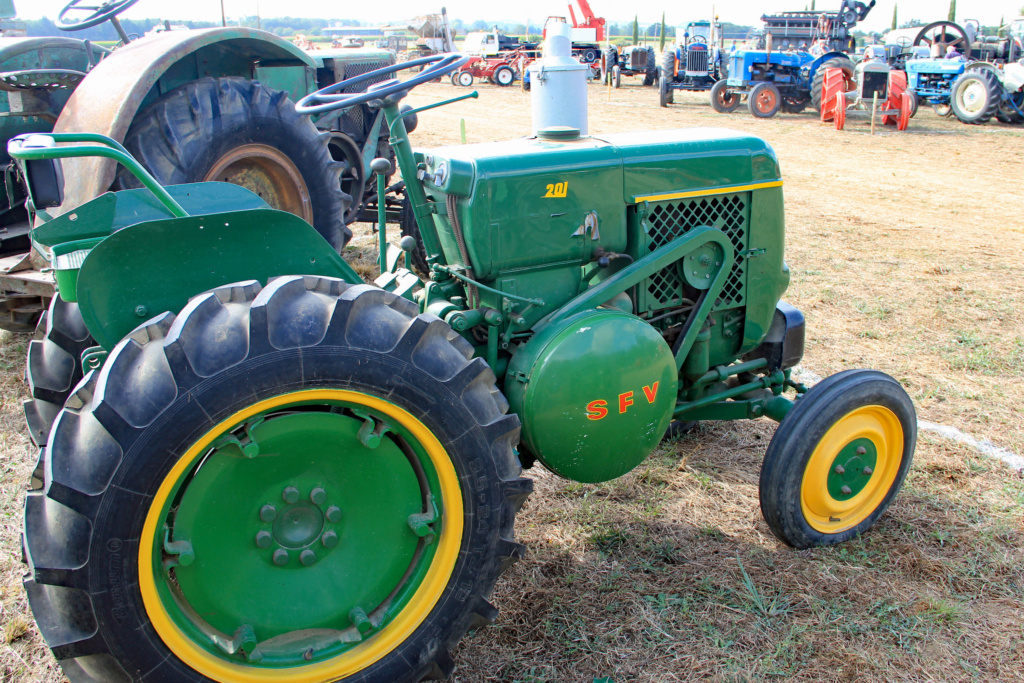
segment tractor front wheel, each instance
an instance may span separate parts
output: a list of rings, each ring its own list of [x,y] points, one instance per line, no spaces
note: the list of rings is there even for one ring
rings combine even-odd
[[[621,71],[619,65],[613,65],[611,72],[612,87],[617,89],[621,87]]]
[[[458,73],[458,78],[457,80],[459,85],[465,87],[471,87],[474,81],[474,77],[472,73],[468,71],[462,71]]]
[[[853,369],[829,377],[800,398],[780,424],[766,452],[760,475],[759,493],[762,513],[773,533],[786,544],[799,548],[836,544],[849,540],[870,528],[892,502],[907,475],[915,449],[917,425],[913,403],[898,382],[881,372]]]
[[[760,82],[751,91],[748,98],[748,105],[750,113],[755,117],[760,118],[770,118],[775,116],[781,108],[782,100],[781,95],[777,87],[773,84],[769,82]]]
[[[711,88],[710,95],[711,105],[714,111],[721,113],[730,113],[736,110],[742,104],[742,98],[739,94],[729,91],[727,81],[723,80],[719,80]]]
[[[294,213],[308,222],[339,252],[352,236],[343,219],[353,199],[343,191],[341,177],[346,164],[333,160],[328,147],[330,136],[323,136],[308,118],[299,115],[286,92],[269,89],[257,82],[238,77],[198,79],[169,92],[134,119],[123,144],[162,185],[221,180],[240,185],[260,196],[273,208]],[[122,170],[115,184],[117,189],[142,186],[132,175]]]
[[[178,316],[166,313],[135,329],[77,389],[53,427],[44,491],[28,493],[25,512],[26,589],[42,635],[72,681],[318,681],[411,682],[451,673],[450,650],[469,629],[492,620],[497,610],[487,601],[498,576],[523,550],[513,539],[514,514],[532,489],[514,454],[520,429],[484,360],[472,358],[473,348],[441,320],[417,314],[417,305],[379,289],[328,278],[292,276],[273,279],[265,289],[253,281],[221,287],[194,298]]]
[[[985,124],[998,113],[1002,98],[1003,87],[995,73],[987,69],[966,71],[955,80],[950,90],[950,103],[953,113],[961,122],[969,124]]]

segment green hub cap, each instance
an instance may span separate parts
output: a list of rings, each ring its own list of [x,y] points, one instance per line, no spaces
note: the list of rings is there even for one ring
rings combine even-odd
[[[873,476],[877,460],[877,452],[874,442],[866,438],[860,438],[852,441],[843,448],[833,462],[830,469],[827,480],[828,493],[836,500],[843,501],[851,499],[863,490]]]
[[[164,507],[162,536],[155,546],[154,566],[165,568],[157,578],[157,591],[173,622],[196,644],[222,660],[270,668],[304,666],[338,656],[385,627],[406,606],[431,565],[439,531],[440,484],[429,457],[410,432],[359,405],[339,402],[323,405],[274,403],[275,407],[239,425],[227,425],[198,463],[184,474]]]

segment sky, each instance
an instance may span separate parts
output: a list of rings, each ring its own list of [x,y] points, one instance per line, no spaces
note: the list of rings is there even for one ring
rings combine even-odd
[[[260,15],[266,17],[292,16],[301,17],[347,18],[375,24],[395,22],[428,12],[436,12],[446,5],[449,16],[470,23],[476,20],[539,24],[549,15],[568,15],[564,0],[518,0],[514,2],[494,2],[493,6],[474,0],[393,0],[381,3],[362,3],[333,0],[223,0],[228,18],[256,14],[258,5]],[[591,5],[596,14],[616,23],[631,20],[636,12],[642,24],[658,23],[664,10],[668,25],[681,25],[691,20],[708,18],[714,10],[721,20],[738,24],[757,25],[761,14],[805,9],[811,0],[690,0],[686,2],[666,2],[662,0],[634,0],[624,3],[608,0],[592,0]],[[857,27],[865,31],[882,31],[890,27],[894,5],[898,2],[900,22],[915,18],[928,22],[947,18],[949,4],[944,0],[879,0],[867,19]],[[172,3],[141,0],[122,15],[131,18],[158,18],[172,20],[221,21],[219,0],[176,0]],[[1004,16],[1007,20],[1020,15],[1024,0],[975,0],[959,3],[958,21],[977,18],[983,25],[994,25]],[[22,19],[36,19],[44,16],[54,19],[67,0],[14,0]],[[817,9],[838,9],[841,0],[816,0]]]

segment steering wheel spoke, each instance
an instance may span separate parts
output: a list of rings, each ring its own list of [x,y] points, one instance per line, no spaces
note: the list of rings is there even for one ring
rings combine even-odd
[[[416,86],[442,77],[456,71],[466,64],[470,58],[458,53],[450,53],[430,56],[392,65],[341,81],[303,97],[297,104],[296,111],[302,114],[314,114],[343,109],[380,100],[396,102]],[[404,81],[394,78],[381,82],[373,82],[383,77],[395,74],[400,71],[414,68],[420,66],[427,66],[424,70],[409,79]],[[368,82],[374,83],[364,92],[345,92],[350,89]]]

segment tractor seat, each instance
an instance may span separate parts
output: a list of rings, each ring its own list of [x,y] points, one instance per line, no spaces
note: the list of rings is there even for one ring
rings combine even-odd
[[[11,71],[0,73],[0,90],[9,91],[31,90],[35,89],[48,90],[73,89],[85,78],[86,74],[80,71],[67,69],[34,69],[32,70]]]

